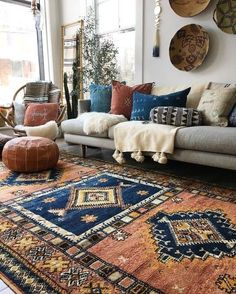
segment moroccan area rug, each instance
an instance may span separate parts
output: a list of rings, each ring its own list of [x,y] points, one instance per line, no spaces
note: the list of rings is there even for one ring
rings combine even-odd
[[[58,293],[101,294],[131,293],[136,294],[176,294],[213,294],[236,293],[236,190],[212,186],[204,183],[126,166],[81,158],[72,155],[62,154],[58,167],[50,171],[37,174],[22,174],[10,172],[0,163],[0,278],[16,293],[54,294]]]

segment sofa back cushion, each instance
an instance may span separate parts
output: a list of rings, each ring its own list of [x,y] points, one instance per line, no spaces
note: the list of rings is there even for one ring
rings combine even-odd
[[[188,127],[193,126],[197,126],[201,125],[202,121],[202,117],[201,112],[192,108],[170,107],[166,106],[168,107],[158,107],[151,110],[150,117],[151,121],[158,124],[162,124],[180,126],[184,126]]]
[[[128,86],[121,83],[117,81],[112,81],[112,94],[111,109],[111,113],[114,114],[124,115],[127,119],[130,119],[132,108],[132,97],[134,92],[138,92],[146,94],[150,94],[152,89],[153,83],[147,83],[133,86],[133,87]]]
[[[221,88],[213,90],[209,89],[205,90],[202,96],[197,109],[203,112],[203,123],[206,125],[222,126],[224,127],[228,126],[228,117],[233,108],[236,103],[236,87],[234,88]]]
[[[30,103],[27,107],[26,109],[24,121],[24,125],[27,126],[36,126],[43,125],[46,123],[50,121],[56,121],[58,117],[59,109],[59,107],[57,103],[45,103],[41,104],[35,103]]]
[[[153,87],[151,95],[164,95],[175,92],[183,90],[189,87],[191,87],[191,90],[189,94],[188,95],[186,107],[189,108],[194,108],[196,109],[198,105],[202,95],[202,94],[206,88],[207,89],[209,85],[209,83],[198,83],[191,85],[192,84],[187,84],[167,86],[157,86]]]
[[[108,86],[102,85],[91,84],[89,88],[90,89],[91,109],[92,112],[103,112],[108,113],[110,110],[111,106],[112,86]]]
[[[186,107],[187,96],[190,91],[190,88],[187,88],[187,89],[177,92],[166,95],[157,96],[153,95],[149,95],[136,92],[133,95],[133,106],[131,116],[131,120],[149,120],[150,114],[151,109],[155,107],[162,106],[167,106]]]

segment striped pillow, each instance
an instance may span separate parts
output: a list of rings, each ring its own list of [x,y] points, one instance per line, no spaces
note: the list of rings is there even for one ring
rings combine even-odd
[[[153,108],[150,113],[150,117],[151,121],[158,124],[162,124],[180,126],[187,126],[185,127],[196,126],[201,125],[202,121],[202,117],[201,112],[198,111],[192,108],[186,108],[174,107],[170,106],[172,107],[161,107]]]

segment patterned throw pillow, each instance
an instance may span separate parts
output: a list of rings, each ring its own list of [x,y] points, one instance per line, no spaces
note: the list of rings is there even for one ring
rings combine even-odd
[[[102,112],[107,113],[110,111],[111,105],[112,88],[111,86],[107,86],[101,85],[91,84],[89,88],[90,89],[91,109],[92,112]]]
[[[48,82],[41,81],[37,82],[31,82],[26,84],[26,90],[24,96],[24,100],[25,104],[32,103],[47,103],[49,99],[48,95],[49,93],[51,82]]]
[[[236,84],[219,83],[211,82],[208,87],[208,89],[215,90],[225,88],[235,88],[236,86]],[[232,127],[236,127],[236,105],[235,105],[229,116],[229,126]]]
[[[219,88],[214,90],[212,89],[205,90],[202,96],[197,109],[203,112],[203,124],[208,125],[220,126],[224,127],[228,126],[228,117],[233,108],[236,103],[236,87],[234,88]]]
[[[149,83],[137,85],[130,87],[121,83],[117,81],[112,81],[112,94],[111,109],[111,113],[114,114],[118,114],[123,115],[128,119],[130,119],[132,108],[132,97],[134,92],[138,92],[146,94],[150,94],[152,89],[153,83]]]
[[[45,103],[41,104],[35,103],[30,103],[27,107],[26,109],[24,121],[24,126],[36,126],[43,125],[48,122],[51,121],[56,121],[57,117],[58,117],[59,107],[57,103]]]
[[[137,92],[136,91],[133,95],[133,106],[131,116],[131,120],[149,120],[150,111],[155,107],[162,106],[186,107],[187,96],[189,93],[191,88],[189,88],[182,91],[180,91],[166,95],[159,96],[142,94]]]
[[[193,126],[197,126],[201,125],[202,121],[202,117],[201,112],[198,111],[192,108],[169,107],[158,107],[153,109],[152,109],[150,113],[150,117],[151,121],[155,123],[162,124],[180,126],[184,126],[188,127]]]

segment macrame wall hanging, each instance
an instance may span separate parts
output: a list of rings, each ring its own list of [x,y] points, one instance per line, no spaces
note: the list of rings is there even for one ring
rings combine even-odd
[[[160,55],[160,21],[161,9],[160,0],[155,0],[155,7],[154,11],[155,19],[155,34],[153,50],[153,57],[159,57]]]

